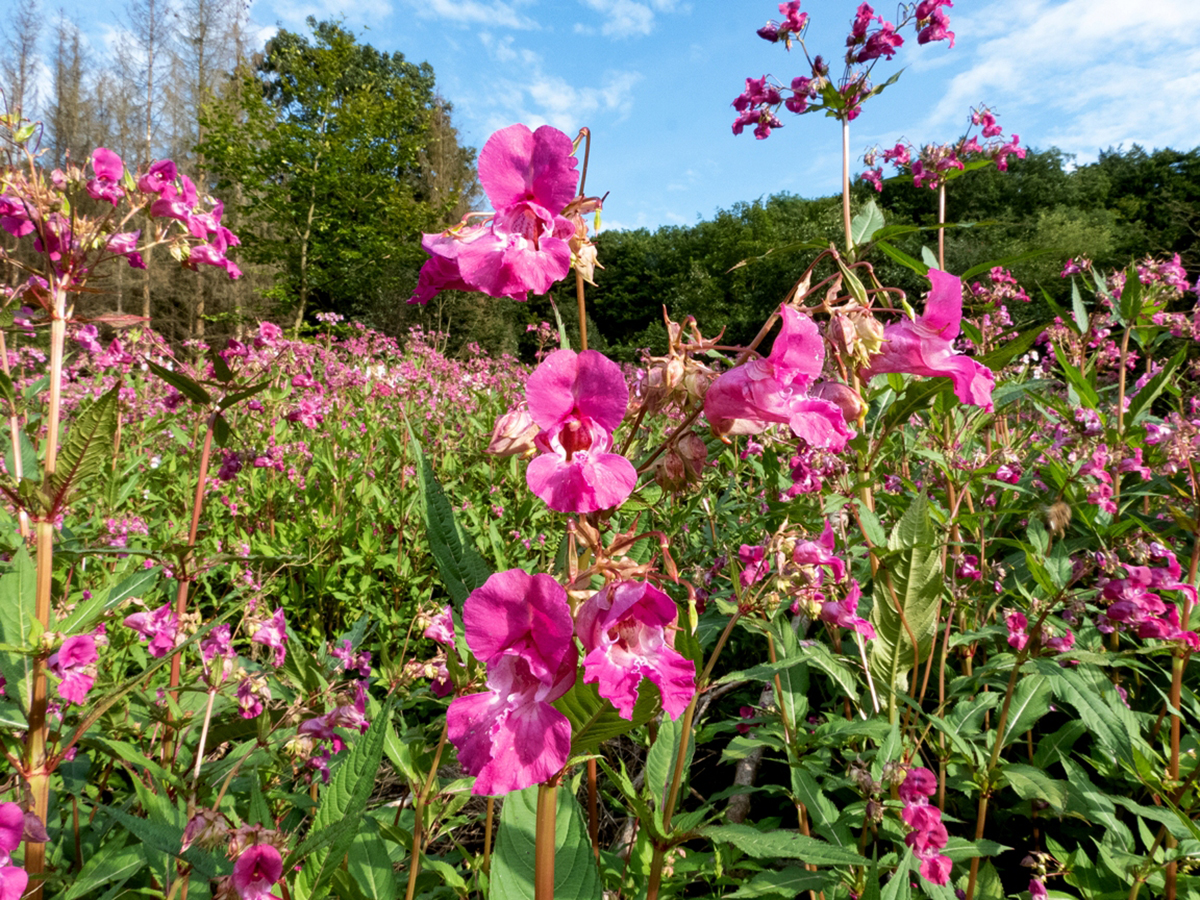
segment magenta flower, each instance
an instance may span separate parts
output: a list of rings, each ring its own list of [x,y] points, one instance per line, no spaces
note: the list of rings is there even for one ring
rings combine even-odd
[[[177,175],[176,165],[170,160],[161,160],[152,164],[146,173],[138,181],[138,189],[144,193],[150,193],[161,194],[167,186],[172,185]]]
[[[808,389],[821,372],[824,359],[824,343],[812,319],[787,305],[780,308],[783,324],[768,357],[751,360],[721,375],[712,383],[705,397],[705,414],[713,430],[721,434],[758,434],[774,423],[787,424],[797,436],[805,439],[811,446],[840,452],[854,433],[847,425],[843,413],[837,404],[808,394]]]
[[[286,643],[288,639],[286,632],[286,627],[283,608],[277,608],[271,618],[258,626],[251,636],[252,641],[267,646],[275,651],[272,663],[276,668],[282,666],[286,658]]]
[[[1019,652],[1027,646],[1029,639],[1027,617],[1019,611],[1010,611],[1006,617],[1006,624],[1008,631],[1007,643]]]
[[[0,900],[19,900],[25,892],[28,885],[28,875],[25,870],[19,867],[10,865],[0,865]]]
[[[109,149],[101,147],[94,150],[92,156],[92,165],[95,177],[87,182],[86,189],[92,198],[98,200],[107,200],[115,207],[125,192],[120,184],[124,171],[124,165],[119,155]]]
[[[81,705],[85,702],[88,693],[94,684],[94,665],[98,659],[94,638],[90,635],[78,635],[66,638],[59,650],[48,659],[48,670],[62,681],[57,688],[59,695],[69,703]]]
[[[818,618],[824,622],[853,630],[869,640],[874,639],[877,634],[869,621],[857,615],[858,602],[861,598],[861,590],[857,580],[852,580],[844,598],[839,601],[823,600]]]
[[[12,853],[20,846],[24,829],[25,816],[19,804],[12,802],[0,803],[0,864],[6,864],[9,860]]]
[[[923,767],[916,767],[909,770],[904,780],[898,788],[899,799],[906,804],[926,802],[937,790],[937,778],[930,770]]]
[[[453,619],[452,608],[448,603],[439,614],[432,619],[422,635],[426,638],[450,646],[454,646],[455,642],[454,624]]]
[[[263,712],[265,703],[271,699],[271,693],[265,679],[261,676],[245,676],[239,683],[235,693],[236,701],[242,718],[251,719],[255,718]]]
[[[144,639],[149,641],[147,650],[152,657],[161,658],[173,650],[180,641],[178,633],[178,618],[168,603],[152,611],[143,611],[129,615],[123,621],[126,626],[134,630]]]
[[[835,580],[842,581],[847,573],[844,562],[834,554],[835,546],[835,537],[830,524],[827,518],[822,534],[818,540],[798,542],[793,549],[793,561],[798,565],[821,566],[828,567]],[[820,585],[823,581],[823,573],[818,572],[816,583]]]
[[[263,900],[272,896],[269,891],[281,879],[283,872],[283,861],[278,849],[268,844],[255,844],[246,849],[236,861],[233,868],[232,883],[241,900]]]
[[[534,132],[517,123],[490,136],[479,155],[479,179],[496,213],[488,221],[475,225],[462,225],[441,234],[426,234],[421,245],[432,256],[421,269],[418,286],[409,302],[424,304],[442,289],[473,290],[525,302],[529,291],[545,293],[553,283],[567,275],[572,257],[568,241],[575,234],[575,226],[560,213],[574,197],[578,178],[573,143],[567,135],[547,125]]]
[[[962,291],[960,278],[936,269],[929,269],[932,286],[924,313],[914,321],[906,318],[886,326],[881,353],[873,358],[871,365],[863,374],[866,378],[887,373],[903,373],[932,377],[945,376],[952,380],[955,394],[961,402],[982,407],[989,412],[993,409],[991,396],[995,378],[989,368],[955,351],[952,343],[959,334],[962,315]]]
[[[527,467],[526,478],[529,488],[552,509],[562,512],[588,513],[621,505],[635,487],[638,476],[632,464],[622,455],[611,453],[612,433],[623,419],[628,402],[628,389],[619,367],[595,350],[579,353],[564,348],[550,354],[528,379],[526,389],[530,415],[541,430],[534,442],[540,453]]]
[[[678,614],[677,606],[663,591],[648,583],[625,581],[608,585],[584,602],[577,615],[576,629],[585,650],[584,683],[597,683],[600,695],[611,701],[621,717],[632,720],[642,678],[648,679],[659,688],[664,711],[673,719],[677,719],[696,693],[695,664],[674,650],[674,635]]]
[[[448,708],[448,737],[457,749],[460,763],[476,780],[472,790],[477,795],[502,795],[547,780],[564,766],[570,753],[571,733],[569,720],[550,704],[573,687],[579,657],[572,637],[573,624],[565,590],[547,574],[530,575],[519,568],[494,574],[467,598],[463,611],[464,633],[469,648],[486,666],[488,691],[456,698]]]

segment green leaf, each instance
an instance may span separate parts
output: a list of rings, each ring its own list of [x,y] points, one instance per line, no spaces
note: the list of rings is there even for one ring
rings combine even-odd
[[[379,769],[387,730],[383,724],[391,719],[391,705],[390,701],[376,717],[373,726],[353,744],[348,757],[338,768],[330,783],[322,789],[309,837],[290,853],[283,869],[288,872],[297,863],[303,861],[303,866],[295,880],[292,895],[299,900],[318,900],[328,892],[331,878],[352,845]]]
[[[37,451],[24,429],[18,429],[18,446],[20,450],[20,466],[17,465],[17,460],[12,448],[11,437],[11,431],[4,458],[7,471],[18,481],[25,479],[38,482],[41,480],[39,461]]]
[[[880,239],[874,241],[874,246],[892,259],[923,277],[927,276],[929,266],[900,250],[890,243]]]
[[[75,416],[59,453],[55,470],[47,479],[47,489],[50,513],[57,513],[65,505],[69,492],[79,481],[100,470],[106,460],[111,457],[119,414],[118,404],[120,385],[118,384]]]
[[[208,392],[199,384],[181,373],[166,368],[153,362],[147,362],[148,368],[159,377],[175,388],[180,393],[194,402],[204,405],[210,404],[212,399]]]
[[[792,900],[810,890],[823,891],[835,875],[834,873],[810,872],[799,866],[789,866],[779,870],[767,870],[756,873],[750,881],[731,894],[725,895],[730,898],[753,898],[779,896]]]
[[[1081,335],[1086,333],[1089,328],[1090,318],[1083,301],[1076,280],[1072,276],[1072,313],[1074,321],[1078,330]]]
[[[1127,326],[1132,326],[1141,313],[1145,291],[1139,276],[1136,264],[1130,263],[1125,272],[1125,280],[1119,300],[1119,314]]]
[[[1069,362],[1062,348],[1056,347],[1056,357],[1064,376],[1077,395],[1080,403],[1090,409],[1097,409],[1099,405],[1099,396],[1096,390],[1081,371]]]
[[[922,260],[929,269],[938,269],[939,267],[938,261],[936,256],[928,246],[923,245],[921,251]]]
[[[487,564],[470,544],[464,540],[454,517],[453,510],[424,453],[411,425],[406,418],[406,423],[417,465],[419,484],[424,501],[426,526],[431,551],[447,589],[451,596],[460,607],[472,591],[481,586],[492,573]]]
[[[1166,387],[1176,370],[1186,358],[1188,348],[1184,347],[1179,350],[1145,385],[1130,402],[1125,421],[1129,424],[1135,423],[1144,410],[1149,410],[1150,406]]]
[[[570,720],[572,731],[571,756],[578,757],[591,754],[605,741],[622,735],[650,721],[660,710],[660,695],[657,687],[647,679],[641,680],[632,720],[623,719],[610,702],[601,698],[596,683],[585,683],[578,678],[573,687],[553,705]]]
[[[1131,712],[1125,707],[1112,684],[1097,670],[1094,677],[1086,676],[1079,670],[1063,667],[1050,659],[1035,659],[1029,664],[1047,678],[1056,697],[1074,708],[1095,739],[1107,753],[1119,759],[1132,769],[1136,769],[1132,746],[1137,743],[1149,759],[1153,754],[1140,736]]]
[[[552,297],[549,297],[552,308],[555,318],[560,344],[560,349],[570,349],[569,337],[567,333],[566,328],[557,306]]]
[[[1025,353],[1033,346],[1037,339],[1045,330],[1045,326],[1036,326],[1023,332],[1000,347],[983,356],[978,358],[979,362],[986,366],[994,372],[998,371],[1008,365],[1012,360]]]
[[[906,689],[908,669],[928,656],[933,643],[942,588],[941,554],[935,544],[924,494],[917,496],[893,529],[887,544],[893,555],[885,558],[873,581],[873,603],[871,621],[877,636],[871,643],[870,665],[877,689],[891,696],[893,691]]]
[[[1010,706],[1004,734],[1001,739],[1001,748],[1006,747],[1032,728],[1039,719],[1048,713],[1052,691],[1050,685],[1044,676],[1034,674],[1020,679],[1014,692]]]
[[[1042,770],[1026,764],[1014,763],[1003,765],[1001,771],[1009,786],[1024,800],[1040,800],[1045,802],[1059,814],[1066,808],[1068,797],[1067,783],[1050,777]]]
[[[350,876],[365,895],[373,900],[394,900],[398,892],[398,883],[386,845],[379,833],[378,824],[375,820],[368,818],[363,821],[364,826],[355,839],[349,850],[347,868]]]
[[[15,648],[32,649],[42,634],[42,627],[36,616],[36,568],[27,551],[22,546],[14,556],[11,570],[0,578],[0,643]],[[9,696],[17,700],[24,712],[28,713],[32,682],[33,661],[31,656],[13,651],[0,650],[0,670],[7,682]]]
[[[1032,761],[1033,765],[1043,770],[1067,757],[1075,742],[1087,732],[1087,727],[1081,720],[1073,719],[1065,724],[1053,733],[1044,737],[1039,741]]]
[[[866,244],[877,231],[885,225],[884,215],[872,197],[866,204],[854,217],[851,223],[851,237],[852,245],[856,247]]]
[[[79,603],[66,618],[56,624],[56,629],[67,635],[89,631],[94,627],[94,623],[105,613],[114,609],[127,599],[146,595],[150,593],[161,577],[162,571],[161,566],[150,569],[138,569],[134,574],[123,580],[104,593],[97,591],[90,599]]]
[[[738,824],[727,824],[700,829],[699,834],[716,842],[732,844],[744,853],[759,859],[798,859],[810,864],[822,866],[863,865],[867,860],[854,851],[839,848],[820,840],[784,830],[761,832],[748,825]]]
[[[258,384],[242,391],[224,396],[218,403],[218,410],[223,411],[250,397],[264,390],[270,386],[270,380],[264,380]]]
[[[670,785],[674,772],[682,735],[681,721],[671,721],[668,717],[664,716],[654,742],[648,751],[645,766],[645,786],[654,807],[656,824],[662,831],[662,812],[665,806]],[[689,758],[694,750],[694,741],[689,739],[687,753]],[[683,769],[686,778],[687,766],[686,759]]]
[[[125,838],[120,835],[89,857],[79,873],[75,875],[70,887],[64,895],[63,900],[76,900],[94,892],[104,886],[114,882],[118,887],[139,871],[147,866],[146,853],[139,843],[124,847]]]
[[[507,795],[504,799],[491,873],[489,900],[534,900],[534,863],[536,844],[536,815],[538,787],[534,786]],[[598,900],[602,895],[602,886],[581,809],[569,790],[561,788],[556,792],[554,899],[559,900]]]

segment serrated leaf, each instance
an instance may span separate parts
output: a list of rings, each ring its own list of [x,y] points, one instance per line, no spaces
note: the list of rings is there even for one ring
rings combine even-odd
[[[418,480],[424,503],[426,529],[431,551],[448,592],[460,607],[472,591],[481,586],[493,572],[470,544],[463,539],[454,517],[453,510],[424,453],[410,423],[405,420],[417,465]]]
[[[1143,411],[1148,409],[1166,387],[1176,370],[1186,358],[1187,347],[1180,349],[1145,385],[1130,402],[1125,421],[1129,424],[1135,423]]]
[[[778,896],[792,900],[811,890],[824,891],[836,874],[831,872],[811,872],[799,866],[789,866],[779,870],[766,870],[755,874],[750,881],[744,884],[731,894],[725,896],[739,900],[747,900],[753,898]]]
[[[489,900],[534,900],[534,864],[536,844],[536,817],[538,786],[508,794],[504,799],[491,873]],[[598,900],[602,895],[602,886],[581,809],[570,791],[560,788],[556,793],[554,899],[559,900]]]
[[[1072,277],[1072,316],[1078,330],[1081,335],[1087,333],[1089,326],[1089,315],[1084,304],[1077,282]]]
[[[59,452],[55,471],[48,476],[46,485],[50,512],[57,513],[65,504],[70,491],[83,479],[100,470],[104,462],[111,454],[119,416],[118,404],[120,385],[118,384],[76,415]]]
[[[145,850],[137,843],[130,846],[124,846],[124,838],[119,837],[110,841],[89,857],[79,873],[74,876],[70,887],[65,894],[62,900],[77,900],[112,882],[118,887],[147,865]]]
[[[394,900],[398,892],[398,883],[386,845],[379,833],[378,823],[368,817],[363,823],[364,827],[359,833],[350,848],[347,863],[348,873],[366,897],[376,900]]]
[[[1034,674],[1021,678],[1018,682],[1011,701],[1004,734],[1001,739],[1001,748],[1006,747],[1032,728],[1035,723],[1049,711],[1052,690],[1044,676]]]
[[[386,731],[384,725],[391,717],[391,705],[389,701],[375,718],[373,726],[352,745],[348,758],[338,767],[331,781],[322,789],[308,839],[290,853],[284,867],[287,872],[298,862],[303,861],[303,866],[296,878],[292,894],[298,900],[318,900],[328,892],[333,872],[340,865],[355,838],[363,811],[372,792],[381,760]]]
[[[1119,300],[1119,313],[1125,324],[1129,326],[1133,325],[1141,313],[1145,293],[1136,264],[1131,263],[1126,269],[1124,282]]]
[[[105,592],[97,591],[90,599],[79,603],[66,618],[56,624],[56,629],[67,635],[89,631],[93,628],[93,624],[105,613],[114,609],[130,597],[140,597],[150,593],[162,575],[162,567],[156,567],[149,569],[140,569]]]
[[[797,833],[780,830],[761,832],[748,825],[728,824],[701,829],[699,834],[719,843],[730,843],[746,854],[758,859],[798,859],[810,864],[822,866],[862,865],[868,861],[854,851],[836,847],[824,841]]]
[[[918,495],[889,535],[888,546],[893,555],[885,559],[873,579],[873,606],[870,619],[877,636],[872,640],[869,660],[876,687],[892,697],[894,691],[902,690],[907,680],[907,671],[926,658],[933,644],[942,587],[941,552],[933,543],[933,532],[928,519],[928,510],[924,495]]]
[[[876,248],[897,262],[923,277],[927,275],[929,267],[920,261],[904,252],[885,240],[877,239],[874,244]]]
[[[1040,800],[1045,802],[1056,812],[1061,813],[1066,807],[1068,796],[1067,783],[1050,777],[1044,771],[1025,764],[1014,763],[1004,765],[1001,770],[1010,787],[1024,800]]]
[[[600,697],[596,683],[585,684],[582,679],[577,679],[573,688],[552,704],[570,720],[572,732],[571,757],[579,757],[593,753],[602,742],[623,735],[653,719],[661,708],[658,688],[647,679],[643,679],[638,688],[638,698],[634,708],[632,721],[622,718],[610,702]]]
[[[884,215],[872,197],[866,204],[854,217],[851,223],[851,237],[852,245],[857,247],[867,243],[876,232],[885,225]]]

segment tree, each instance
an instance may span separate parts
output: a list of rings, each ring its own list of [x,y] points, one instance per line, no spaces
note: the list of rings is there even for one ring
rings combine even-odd
[[[429,172],[447,175],[469,165],[473,155],[452,152],[455,135],[447,122],[435,132],[432,123],[449,109],[434,93],[434,74],[429,64],[413,65],[400,53],[387,53],[357,42],[354,34],[334,23],[308,20],[313,38],[281,30],[269,43],[257,68],[240,72],[233,102],[213,104],[201,119],[206,136],[198,148],[222,186],[242,185],[244,214],[259,227],[245,230],[245,248],[249,259],[280,266],[275,293],[294,309],[297,327],[314,307],[359,314],[384,297],[398,303],[411,285],[424,255],[419,246],[419,233],[439,227],[470,187],[469,180],[431,190]]]
[[[36,73],[38,66],[37,46],[41,28],[41,19],[38,0],[24,0],[3,29],[4,45],[0,53],[0,72],[3,76],[3,87],[7,95],[8,111],[31,119],[35,118],[37,99]]]

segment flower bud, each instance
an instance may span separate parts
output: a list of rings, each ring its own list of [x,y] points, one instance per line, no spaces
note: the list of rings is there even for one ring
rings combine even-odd
[[[866,410],[866,405],[857,391],[846,385],[836,382],[823,382],[811,388],[809,392],[811,396],[828,401],[838,406],[847,422],[855,422]]]
[[[229,828],[224,814],[208,808],[201,808],[188,822],[185,828],[180,853],[184,852],[194,844],[207,851],[215,849],[227,840],[229,833]]]
[[[523,405],[500,416],[497,420],[488,446],[485,451],[490,455],[501,457],[522,456],[534,453],[534,439],[540,431],[527,410]]]

